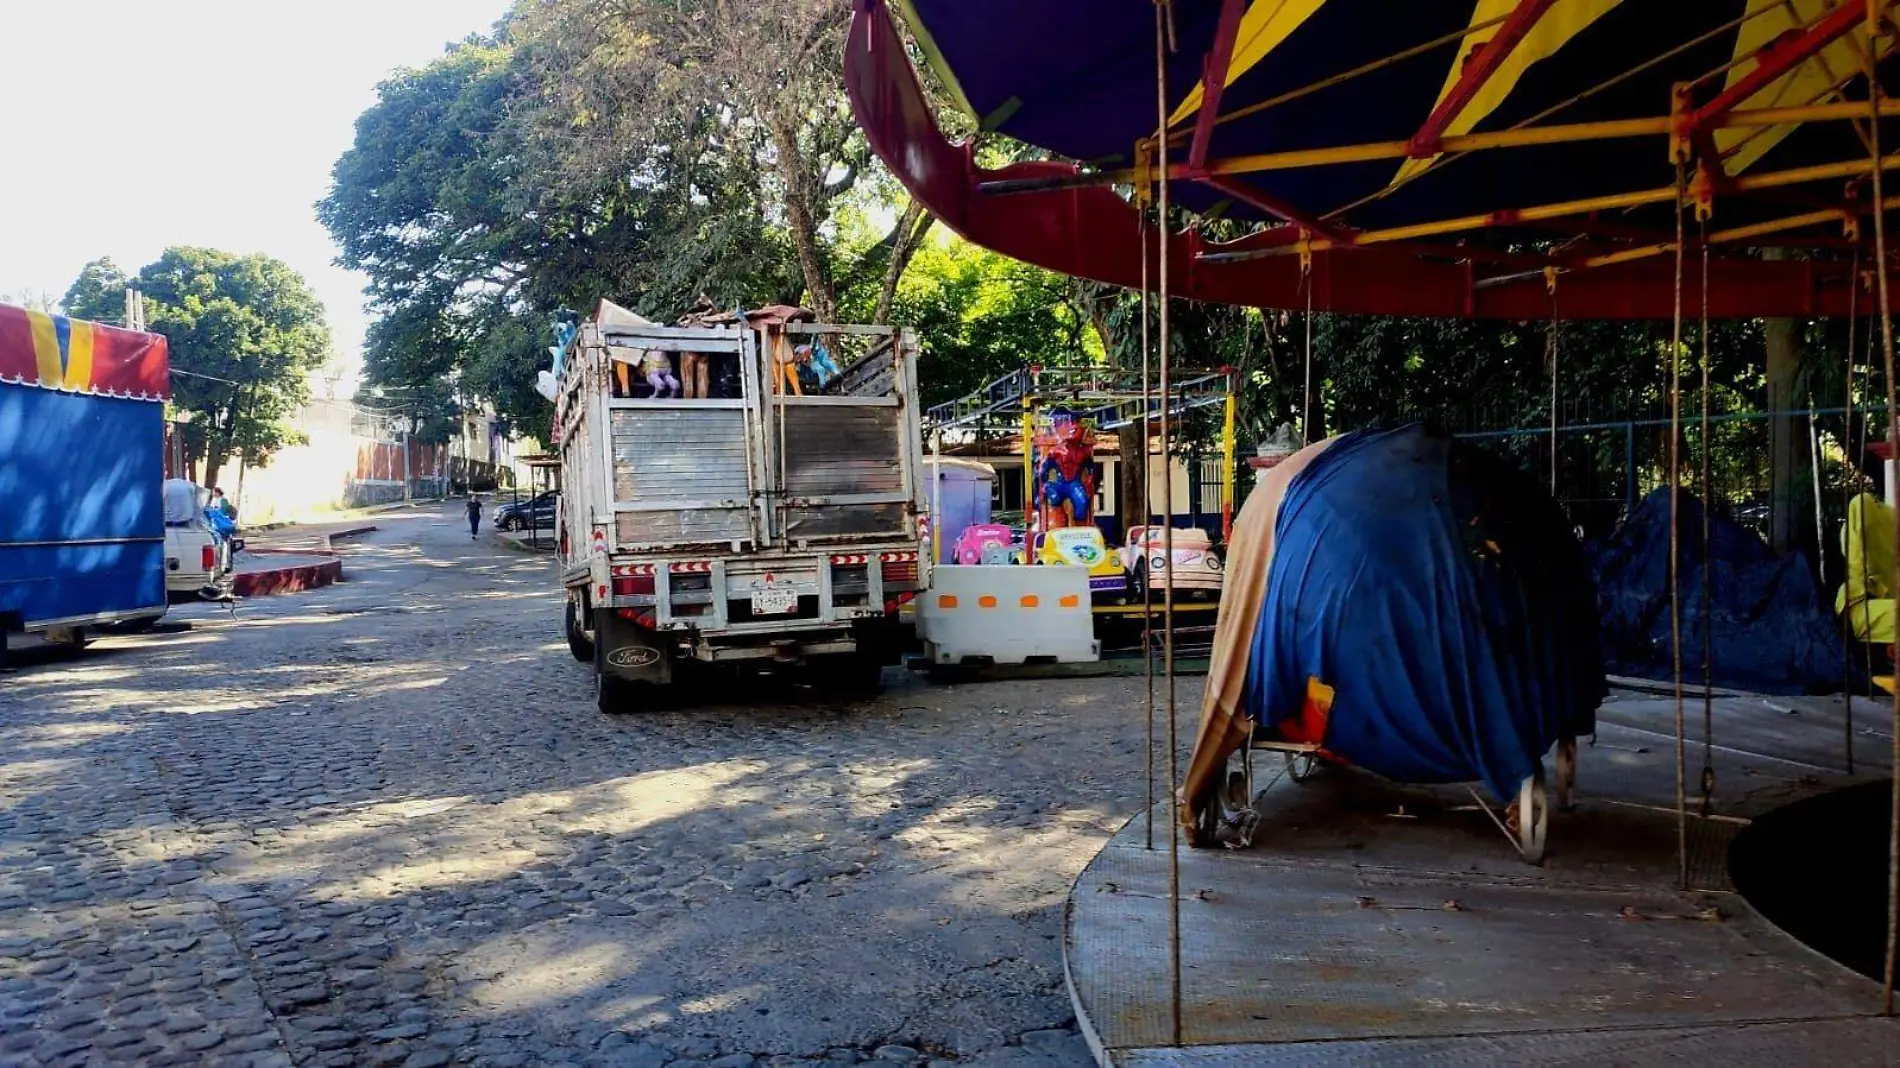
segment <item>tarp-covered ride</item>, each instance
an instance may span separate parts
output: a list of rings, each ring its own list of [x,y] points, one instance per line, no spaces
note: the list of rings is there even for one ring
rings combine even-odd
[[[1826,609],[1805,557],[1798,553],[1777,554],[1757,535],[1715,511],[1709,516],[1708,618],[1703,609],[1703,508],[1700,499],[1683,490],[1678,525],[1681,638],[1684,678],[1701,681],[1707,633],[1714,685],[1764,693],[1795,695],[1839,691],[1844,661],[1838,622]],[[1594,577],[1599,597],[1606,662],[1611,673],[1661,680],[1674,678],[1669,577],[1670,509],[1667,487],[1652,491],[1594,556]]]
[[[1605,689],[1593,592],[1586,563],[1557,506],[1533,479],[1492,453],[1414,425],[1395,430],[1356,432],[1309,446],[1272,470],[1247,502],[1236,524],[1200,729],[1185,785],[1185,820],[1198,843],[1211,843],[1230,755],[1253,740],[1311,743],[1321,755],[1407,784],[1481,782],[1503,800],[1539,777],[1542,757],[1557,741],[1590,732]]]

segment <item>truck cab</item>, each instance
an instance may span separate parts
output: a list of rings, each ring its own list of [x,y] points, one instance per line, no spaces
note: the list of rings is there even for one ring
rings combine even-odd
[[[889,327],[818,324],[791,308],[687,326],[661,326],[604,302],[564,351],[554,418],[562,457],[560,545],[568,643],[575,656],[592,664],[602,710],[622,710],[677,682],[683,672],[714,666],[765,668],[806,667],[868,686],[898,654],[898,613],[919,589],[920,442],[914,386],[915,336]],[[679,397],[646,385],[644,370],[705,366],[708,396]]]

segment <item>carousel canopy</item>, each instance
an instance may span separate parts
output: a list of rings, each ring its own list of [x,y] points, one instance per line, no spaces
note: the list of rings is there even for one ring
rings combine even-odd
[[[1900,128],[1877,129],[1864,66],[1891,56],[1890,0],[1696,0],[1483,0],[1401,5],[1365,0],[860,0],[846,59],[847,86],[873,147],[930,210],[974,242],[1059,271],[1131,286],[1142,282],[1141,227],[1129,194],[1152,196],[1165,152],[1171,199],[1202,222],[1167,239],[1171,290],[1180,295],[1240,304],[1374,313],[1535,317],[1669,317],[1675,307],[1676,204],[1686,203],[1684,305],[1700,313],[1701,256],[1708,250],[1712,315],[1846,314],[1856,252],[1872,243],[1873,169],[1900,164],[1900,155],[1877,155],[1876,139],[1900,149]],[[987,171],[967,146],[947,143],[909,63],[915,54],[976,126],[1047,151],[1052,158]],[[1208,238],[1207,219],[1237,220],[1250,232],[1221,244]]]

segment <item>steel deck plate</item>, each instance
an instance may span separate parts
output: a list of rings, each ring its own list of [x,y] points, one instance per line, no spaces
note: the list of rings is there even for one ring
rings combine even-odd
[[[1480,813],[1457,810],[1463,790],[1400,788],[1360,773],[1328,771],[1306,786],[1278,785],[1259,801],[1263,821],[1253,850],[1181,852],[1182,1048],[1171,1048],[1166,810],[1156,812],[1156,850],[1144,849],[1144,820],[1132,819],[1085,870],[1071,894],[1065,933],[1066,966],[1079,1020],[1099,1051],[1117,1065],[1524,1062],[1641,1064],[1718,1056],[1731,1064],[1900,1063],[1900,1023],[1872,1018],[1878,987],[1783,935],[1735,896],[1675,890],[1675,819],[1643,806],[1673,795],[1674,745],[1653,745],[1650,720],[1674,715],[1671,704],[1633,700],[1607,717],[1595,752],[1585,748],[1580,811],[1553,816],[1550,860],[1543,869],[1524,866]],[[1793,715],[1764,703],[1723,699],[1719,711],[1748,751],[1719,754],[1735,810],[1754,812],[1845,780],[1804,766],[1824,757],[1818,734],[1839,735],[1839,718]],[[1720,824],[1692,828],[1696,882],[1725,877],[1718,854],[1728,835]],[[1607,804],[1621,792],[1637,805]]]

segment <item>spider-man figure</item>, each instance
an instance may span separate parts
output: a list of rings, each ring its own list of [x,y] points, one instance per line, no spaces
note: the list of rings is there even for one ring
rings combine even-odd
[[[1041,530],[1090,524],[1095,486],[1095,474],[1092,462],[1093,445],[1085,428],[1071,411],[1057,408],[1052,414],[1051,441],[1045,450],[1038,474],[1041,510]]]

